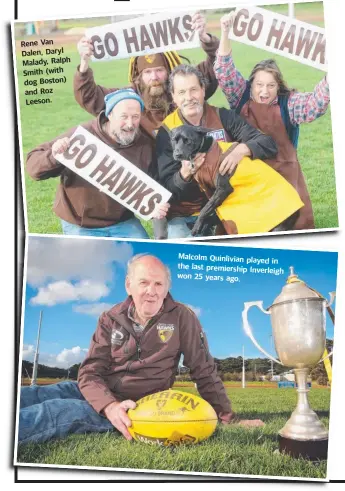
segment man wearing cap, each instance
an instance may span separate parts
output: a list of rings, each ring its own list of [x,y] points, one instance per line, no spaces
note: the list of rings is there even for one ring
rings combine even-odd
[[[63,233],[70,235],[87,235],[107,237],[139,238],[144,239],[149,238],[140,222],[131,211],[104,193],[100,192],[97,188],[56,160],[56,156],[63,153],[69,148],[71,135],[75,132],[76,128],[72,128],[62,135],[49,142],[44,143],[28,153],[26,162],[29,175],[36,180],[43,180],[54,177],[60,176],[60,180],[53,209],[56,214],[61,220]],[[100,113],[98,117],[80,126],[84,128],[133,164],[153,178],[155,177],[156,165],[153,149],[152,140],[142,133],[139,127],[141,114],[144,108],[144,103],[138,94],[130,88],[118,90],[105,96],[105,110]],[[165,215],[169,206],[165,204],[159,204],[156,213],[157,219]]]
[[[173,68],[181,63],[181,57],[175,52],[168,52],[135,57],[130,59],[129,80],[132,88],[142,97],[145,106],[140,125],[151,138],[155,138],[158,130],[165,117],[175,109],[168,87],[167,81],[170,73]],[[100,111],[104,109],[104,95],[117,89],[96,85],[92,70],[89,66],[89,60],[95,50],[90,39],[83,37],[78,44],[78,50],[81,56],[81,61],[74,76],[74,93],[76,100],[80,106],[90,113],[97,116]],[[210,98],[216,90],[218,85],[213,68],[219,41],[216,37],[206,33],[206,20],[202,14],[198,13],[192,16],[192,29],[198,32],[202,47],[207,55],[206,61],[199,64],[198,67],[207,80],[206,99]]]

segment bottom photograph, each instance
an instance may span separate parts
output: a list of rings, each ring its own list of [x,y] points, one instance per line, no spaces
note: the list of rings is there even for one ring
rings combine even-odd
[[[327,480],[327,461],[337,274],[337,252],[326,252],[225,246],[217,244],[156,243],[90,238],[67,238],[28,236],[23,283],[23,301],[17,386],[14,465],[23,466],[219,476],[258,477],[303,480]]]

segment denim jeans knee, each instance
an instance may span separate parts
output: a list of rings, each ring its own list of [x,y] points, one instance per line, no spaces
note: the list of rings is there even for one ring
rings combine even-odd
[[[53,384],[40,386],[40,385],[21,387],[20,404],[20,408],[24,408],[30,406],[41,403],[48,400],[55,399],[70,399],[85,400],[79,389],[77,382],[73,381],[66,381]]]
[[[96,412],[87,401],[74,399],[49,399],[37,404],[32,405],[21,409],[19,413],[18,443],[40,442],[44,442],[52,438],[61,438],[65,437],[69,434],[83,434],[93,432],[103,432],[115,430],[113,426],[107,419]]]
[[[129,238],[148,239],[149,237],[146,231],[138,218],[132,216],[132,218],[123,222],[113,225],[105,227],[93,228],[80,227],[80,226],[61,220],[63,234],[67,235],[88,236],[100,237]]]
[[[175,217],[168,221],[168,239],[181,238],[188,238],[192,237],[191,233],[191,229],[196,221],[198,216],[190,216],[188,217]]]

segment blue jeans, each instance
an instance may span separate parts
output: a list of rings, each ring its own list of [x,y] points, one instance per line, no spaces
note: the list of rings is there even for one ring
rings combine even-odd
[[[83,227],[61,220],[63,234],[67,235],[90,236],[106,237],[129,238],[148,239],[149,237],[139,219],[134,217],[130,219],[111,226],[96,228],[89,228]]]
[[[198,217],[199,216],[189,216],[187,217],[175,217],[168,221],[168,239],[187,238],[192,237],[191,233],[191,229],[192,229]]]
[[[19,419],[18,443],[43,442],[56,437],[62,438],[69,434],[82,434],[92,432],[104,432],[114,430],[114,426],[104,417],[98,414],[86,400],[81,393],[76,382],[70,381],[66,381],[55,384],[44,386],[30,386],[21,388]]]

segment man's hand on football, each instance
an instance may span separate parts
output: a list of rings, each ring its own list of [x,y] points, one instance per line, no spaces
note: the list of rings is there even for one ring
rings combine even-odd
[[[127,413],[127,409],[133,409],[136,407],[136,403],[131,400],[127,400],[120,402],[114,402],[105,407],[103,411],[108,420],[112,423],[115,428],[128,440],[132,440],[132,437],[129,432],[127,428],[131,426],[131,421]]]

